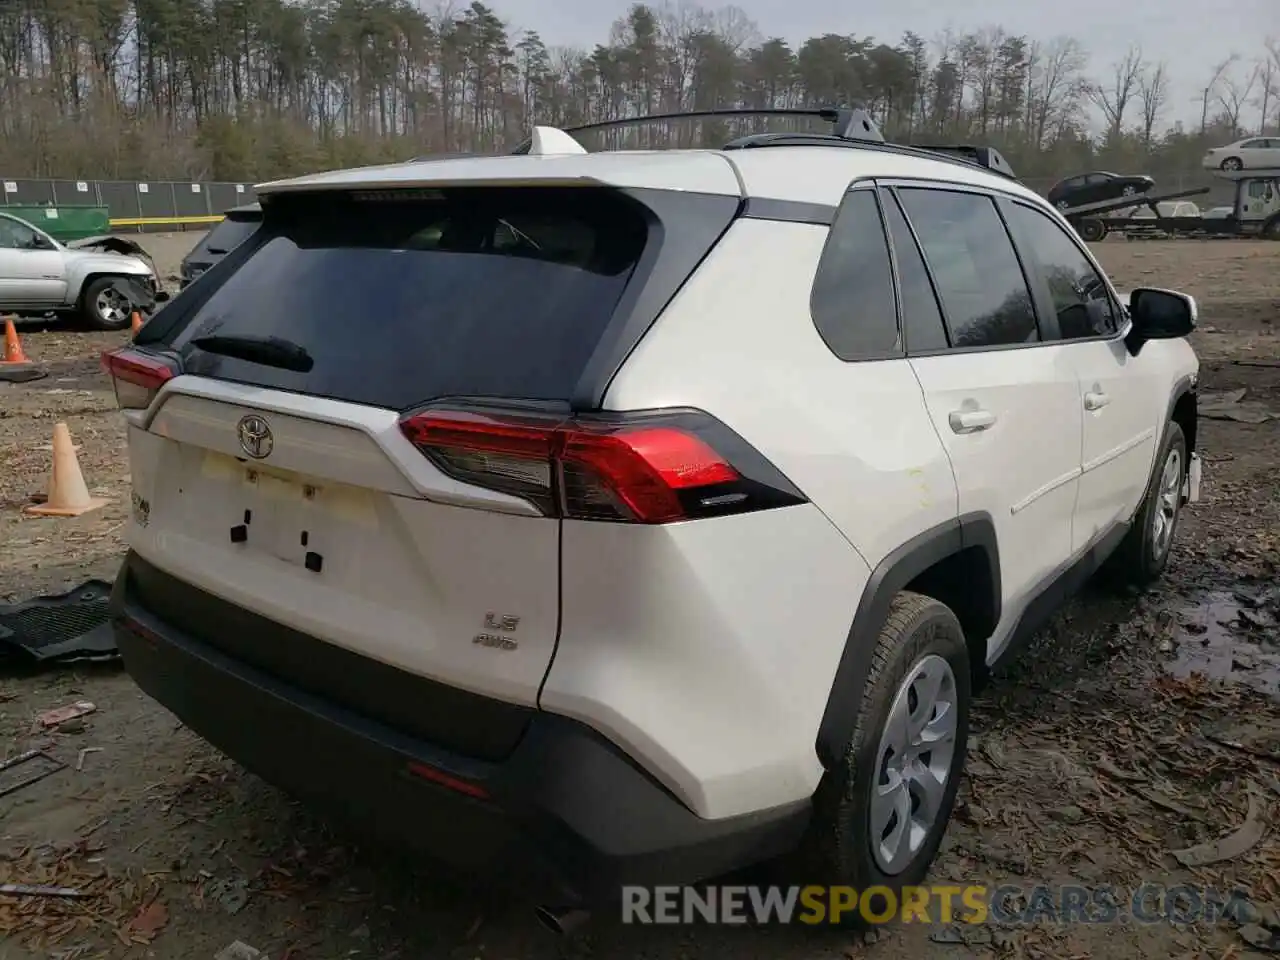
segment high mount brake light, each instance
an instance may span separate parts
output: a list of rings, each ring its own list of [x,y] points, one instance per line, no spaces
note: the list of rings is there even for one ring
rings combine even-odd
[[[102,367],[111,375],[118,404],[121,410],[140,409],[147,408],[165,383],[177,374],[175,367],[164,360],[143,354],[131,347],[127,346],[102,353]]]
[[[406,417],[400,424],[405,436],[441,470],[460,481],[522,498],[548,516],[656,524],[803,502],[803,498],[781,475],[726,427],[704,414],[685,412],[606,421],[550,419],[457,410],[430,410]]]

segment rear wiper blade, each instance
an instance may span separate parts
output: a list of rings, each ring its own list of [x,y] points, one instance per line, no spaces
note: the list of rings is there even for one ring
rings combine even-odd
[[[264,365],[301,373],[310,372],[315,362],[305,348],[291,341],[272,336],[264,337],[245,335],[208,335],[191,340],[191,344],[204,351]]]

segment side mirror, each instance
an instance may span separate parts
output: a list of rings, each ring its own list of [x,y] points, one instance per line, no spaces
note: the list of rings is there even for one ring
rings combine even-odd
[[[1139,288],[1131,292],[1129,300],[1129,314],[1132,326],[1125,342],[1135,357],[1147,341],[1163,339],[1174,339],[1188,336],[1196,327],[1198,311],[1195,299],[1189,295],[1174,291],[1154,288]]]
[[[35,234],[30,243],[30,249],[37,250],[49,250],[56,249],[54,245],[48,238],[41,234]]]

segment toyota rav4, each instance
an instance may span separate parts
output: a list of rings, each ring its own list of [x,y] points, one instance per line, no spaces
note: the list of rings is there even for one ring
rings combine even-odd
[[[994,665],[1091,574],[1144,585],[1165,569],[1182,505],[1198,491],[1194,300],[1162,289],[1132,289],[1124,303],[1089,251],[1053,206],[1017,181],[994,150],[887,144],[865,120],[826,134],[757,134],[717,150],[588,153],[567,132],[540,127],[521,153],[325,173],[260,186],[264,223],[106,360],[128,428],[133,497],[129,552],[115,588],[112,618],[126,666],[143,689],[229,756],[302,799],[443,859],[527,882],[551,908],[585,905],[627,884],[690,882],[793,852],[810,868],[807,881],[899,887],[922,879],[944,834],[962,769],[973,691]]]

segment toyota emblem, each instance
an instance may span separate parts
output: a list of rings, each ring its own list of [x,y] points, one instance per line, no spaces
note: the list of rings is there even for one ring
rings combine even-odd
[[[243,451],[250,457],[254,459],[264,459],[272,453],[274,441],[271,430],[265,419],[257,415],[246,415],[239,421],[237,429],[240,445]]]

